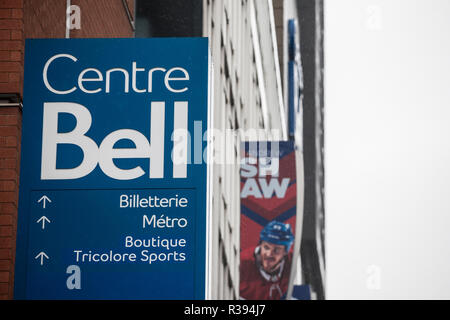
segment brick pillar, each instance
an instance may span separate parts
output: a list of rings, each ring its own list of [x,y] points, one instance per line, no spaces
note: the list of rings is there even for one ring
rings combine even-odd
[[[23,0],[1,0],[0,3],[0,93],[22,93],[23,57]]]
[[[17,215],[19,168],[21,122],[21,110],[17,105],[5,106],[8,101],[3,99],[4,94],[16,94],[20,97],[22,93],[23,69],[23,50],[24,46],[23,35],[23,0],[0,0],[0,299],[12,299],[13,295],[14,264]]]

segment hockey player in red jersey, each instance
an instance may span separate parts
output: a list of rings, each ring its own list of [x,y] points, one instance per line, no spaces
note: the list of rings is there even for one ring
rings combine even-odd
[[[276,221],[272,221],[265,226],[260,234],[260,242],[256,248],[250,248],[241,252],[240,277],[240,295],[241,299],[259,300],[278,300],[284,298],[288,287],[292,256],[289,251],[294,240],[290,225]]]

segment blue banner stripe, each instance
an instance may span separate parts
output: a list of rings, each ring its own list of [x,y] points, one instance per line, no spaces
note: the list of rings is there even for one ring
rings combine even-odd
[[[243,214],[253,221],[259,224],[264,227],[270,221],[264,218],[250,209],[242,205],[241,206],[241,214]],[[289,209],[277,216],[274,220],[278,221],[283,222],[287,220],[296,215],[296,206],[293,206],[293,207]]]
[[[281,159],[293,152],[295,151],[295,149],[293,141],[278,141],[279,158]],[[267,150],[267,156],[271,157],[271,141],[266,141],[262,143],[260,142],[259,141],[256,145],[256,149],[255,151],[259,154],[260,150]],[[250,143],[256,143],[254,142],[243,142],[243,145],[241,146],[244,150],[244,152],[248,154],[249,152],[250,147]]]
[[[249,218],[253,221],[261,225],[261,226],[265,226],[269,221],[257,214],[252,211],[244,206],[241,206],[241,214],[243,214]]]

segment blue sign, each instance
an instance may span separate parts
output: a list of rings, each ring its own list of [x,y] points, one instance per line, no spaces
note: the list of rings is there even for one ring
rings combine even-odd
[[[208,40],[204,38],[149,39],[47,39],[26,41],[22,146],[15,284],[15,299],[205,299],[207,173],[207,165],[203,158],[207,145],[204,133],[208,127]]]

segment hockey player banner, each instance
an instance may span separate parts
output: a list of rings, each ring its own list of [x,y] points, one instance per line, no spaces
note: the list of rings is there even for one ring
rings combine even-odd
[[[240,295],[242,299],[282,299],[286,297],[290,281],[294,250],[293,250],[297,224],[297,187],[296,154],[294,141],[272,141],[270,142],[244,142],[241,148],[241,233]]]

